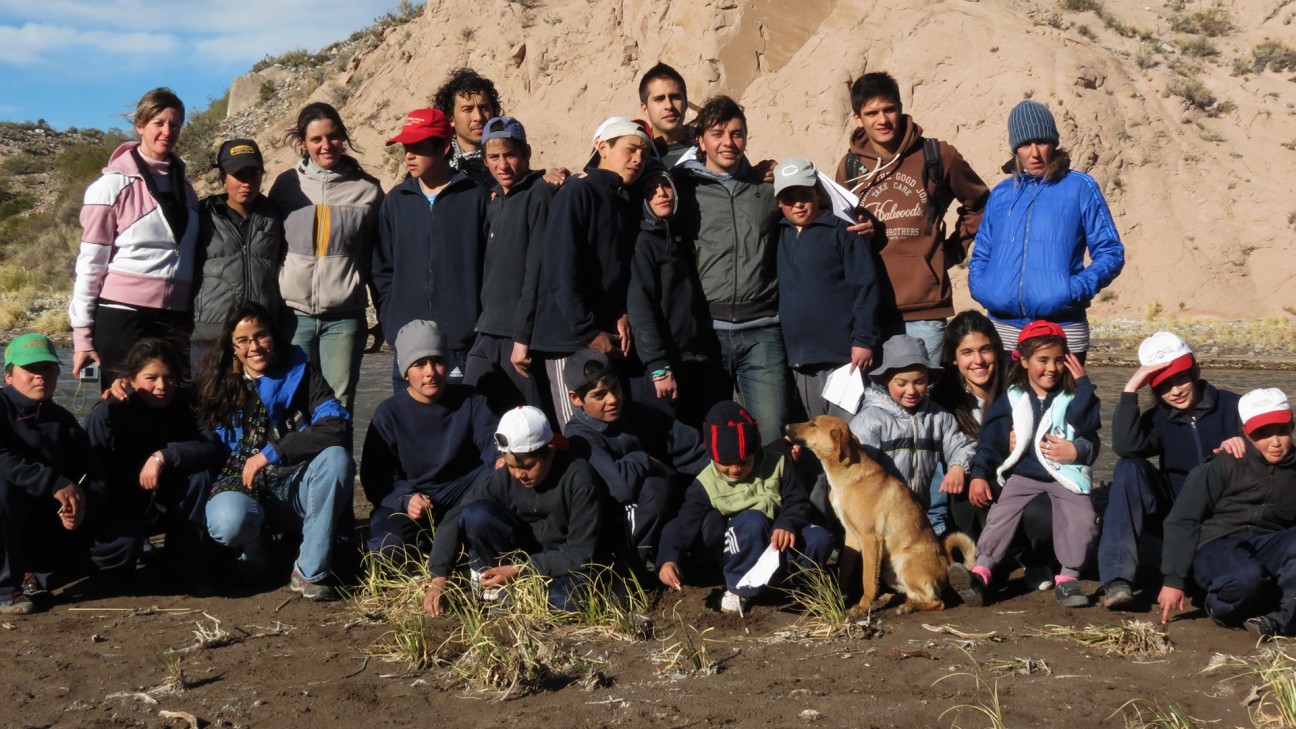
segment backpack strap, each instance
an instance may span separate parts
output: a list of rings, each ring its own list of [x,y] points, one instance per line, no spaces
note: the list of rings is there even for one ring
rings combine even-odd
[[[857,154],[852,151],[847,151],[845,168],[846,174],[846,186],[853,189],[858,184],[857,180],[863,173],[863,167],[860,155]]]
[[[923,178],[924,187],[928,192],[928,200],[926,205],[927,219],[924,235],[930,235],[933,227],[937,223],[938,211],[936,200],[940,185],[943,180],[943,168],[940,151],[940,144],[939,140],[924,137],[923,148],[924,159]]]

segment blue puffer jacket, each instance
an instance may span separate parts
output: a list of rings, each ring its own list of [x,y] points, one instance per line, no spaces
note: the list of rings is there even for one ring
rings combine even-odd
[[[1020,328],[1039,318],[1064,325],[1084,321],[1090,301],[1120,273],[1124,263],[1124,249],[1107,205],[1097,182],[1088,175],[1071,169],[1054,181],[1024,174],[1003,180],[992,190],[976,237],[969,266],[969,286],[972,296],[995,319]],[[1086,248],[1092,261],[1088,267],[1083,266]]]

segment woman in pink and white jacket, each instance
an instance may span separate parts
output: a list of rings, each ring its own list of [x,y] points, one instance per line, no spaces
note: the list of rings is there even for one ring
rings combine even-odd
[[[184,121],[184,104],[171,90],[161,86],[146,93],[138,102],[132,121],[140,141],[124,143],[113,152],[101,177],[88,187],[80,217],[83,230],[69,315],[74,341],[73,373],[78,373],[93,360],[104,370],[103,385],[108,386],[132,345],[142,337],[161,337],[173,342],[187,362],[189,332],[192,328],[192,282],[198,220],[196,195],[185,176],[185,163],[174,153]]]

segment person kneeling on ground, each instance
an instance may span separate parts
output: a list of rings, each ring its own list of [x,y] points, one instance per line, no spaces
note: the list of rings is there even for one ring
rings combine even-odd
[[[409,386],[378,405],[367,432],[359,474],[367,498],[374,507],[370,522],[369,550],[389,554],[427,540],[419,534],[425,527],[436,526],[478,479],[497,466],[498,455],[493,436],[498,421],[488,408],[487,399],[467,385],[448,385],[444,343],[435,322],[415,319],[402,327],[395,340],[399,365]]]
[[[1111,423],[1112,447],[1118,457],[1104,514],[1098,550],[1098,567],[1104,595],[1101,604],[1109,609],[1122,609],[1133,601],[1133,585],[1139,564],[1138,541],[1145,529],[1161,532],[1162,523],[1182,491],[1189,472],[1223,449],[1238,459],[1247,451],[1238,412],[1239,394],[1217,389],[1201,377],[1200,367],[1187,343],[1170,332],[1159,332],[1142,341],[1139,348],[1140,368],[1132,375],[1121,394]],[[1149,385],[1156,405],[1140,414],[1138,390]],[[1160,467],[1150,462],[1155,456]]]
[[[588,463],[566,453],[566,440],[554,435],[544,412],[532,406],[523,406],[503,414],[494,439],[507,467],[492,472],[478,483],[446,517],[434,536],[429,562],[432,583],[424,597],[424,610],[434,617],[443,612],[442,595],[462,542],[470,559],[470,579],[474,593],[489,601],[500,600],[504,586],[528,571],[548,578],[548,601],[553,608],[574,612],[576,594],[596,558],[601,522],[602,505],[596,477]],[[523,552],[526,558],[517,563],[502,563],[505,558]]]
[[[333,547],[340,520],[350,508],[355,468],[350,452],[352,420],[317,367],[308,363],[304,350],[291,345],[275,328],[270,312],[261,304],[244,303],[236,307],[227,319],[217,345],[206,354],[199,381],[200,413],[229,449],[229,455],[215,479],[206,508],[206,525],[212,540],[237,552],[241,570],[252,579],[268,578],[271,567],[270,541],[264,527],[268,519],[276,528],[301,529],[301,543],[288,586],[312,601],[337,599],[337,592],[331,584]]]
[[[4,350],[4,387],[0,392],[0,615],[18,615],[32,612],[36,608],[29,594],[45,588],[36,572],[48,573],[55,568],[77,571],[87,554],[101,574],[127,574],[133,567],[142,543],[106,505],[106,487],[92,469],[90,444],[85,432],[69,412],[53,402],[61,366],[52,343],[43,335],[29,332],[14,339]]]
[[[777,552],[779,570],[786,568],[789,558],[803,568],[824,564],[836,543],[831,531],[809,520],[813,511],[808,495],[787,457],[767,446],[762,448],[759,426],[746,409],[732,401],[722,401],[711,408],[704,425],[704,441],[712,461],[689,487],[679,514],[663,529],[657,575],[664,586],[681,590],[681,564],[687,551],[698,541],[703,551],[712,555],[722,547],[726,590],[719,605],[722,613],[743,616],[752,598],[764,591],[775,574],[761,569],[767,551]]]
[[[1288,399],[1280,389],[1256,389],[1243,396],[1237,405],[1249,447],[1240,459],[1224,454],[1193,470],[1165,521],[1162,567],[1165,582],[1158,596],[1164,625],[1173,611],[1183,610],[1190,568],[1193,580],[1205,590],[1204,609],[1217,624],[1228,627],[1242,626],[1267,641],[1277,635],[1292,635],[1296,624],[1296,459],[1292,445],[1292,415]],[[1274,601],[1275,586],[1282,597]]]
[[[698,432],[657,408],[625,399],[622,382],[607,355],[585,348],[568,358],[563,371],[574,413],[564,429],[575,455],[587,459],[607,489],[619,518],[608,527],[622,529],[614,547],[633,569],[641,569],[646,563],[651,571],[662,527],[679,503],[685,488],[709,463]]]

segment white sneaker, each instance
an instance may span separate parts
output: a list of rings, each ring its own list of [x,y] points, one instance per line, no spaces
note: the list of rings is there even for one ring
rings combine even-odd
[[[470,586],[475,597],[479,600],[485,602],[494,602],[498,600],[503,592],[503,587],[495,587],[487,589],[483,588],[482,583],[482,573],[474,569],[470,569]]]
[[[1052,570],[1047,567],[1033,567],[1027,569],[1024,577],[1026,584],[1038,591],[1047,591],[1053,589],[1055,585]]]
[[[746,608],[749,604],[749,600],[727,590],[721,598],[720,607],[720,611],[724,614],[744,617]]]

